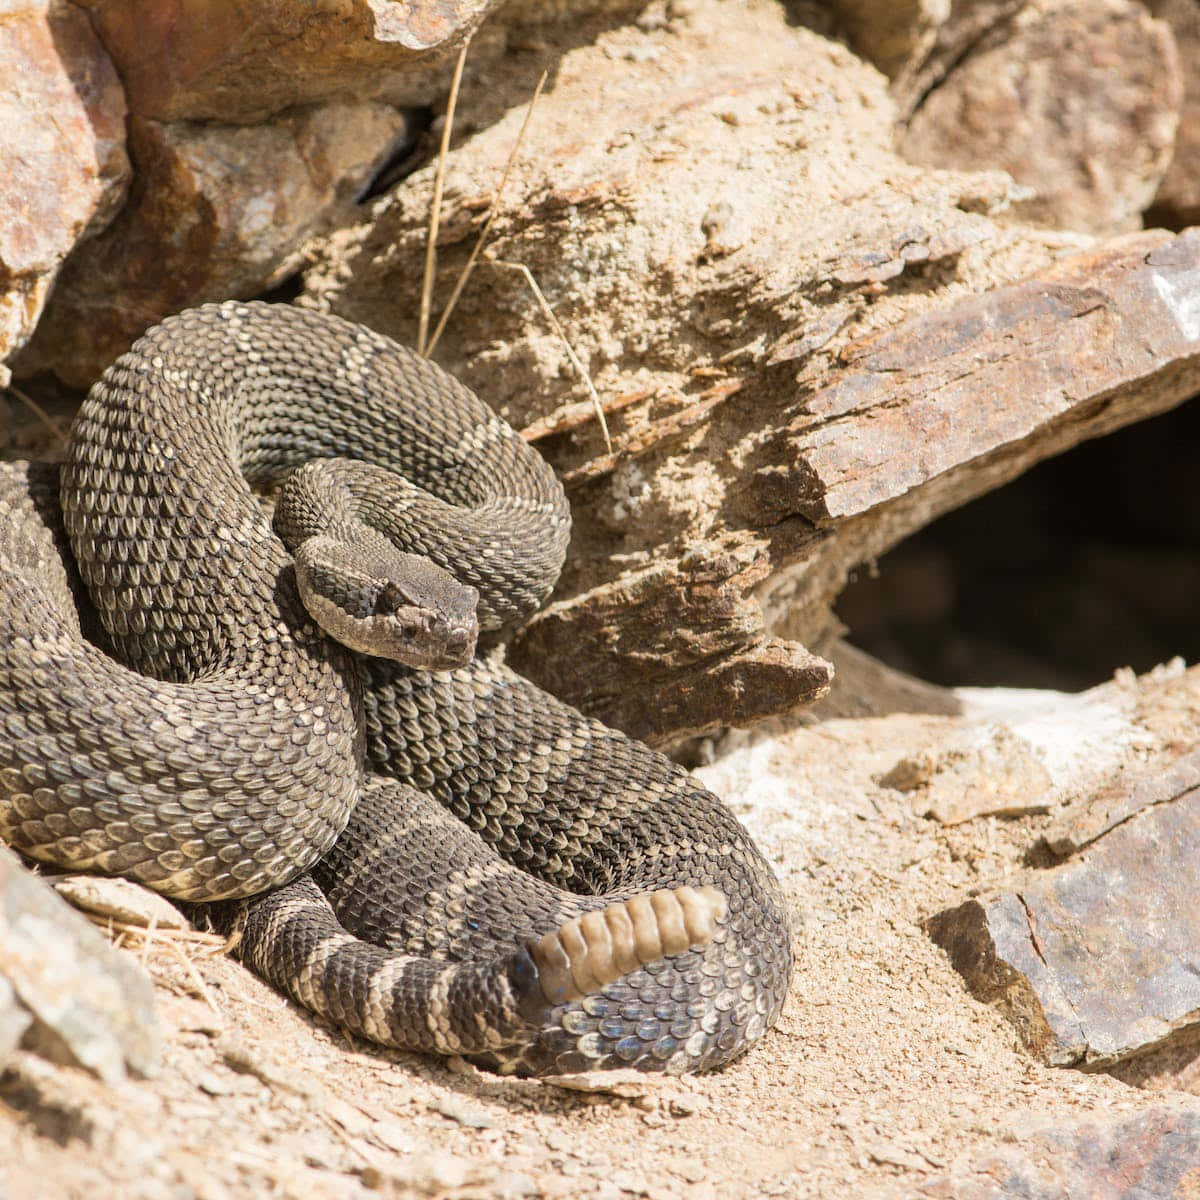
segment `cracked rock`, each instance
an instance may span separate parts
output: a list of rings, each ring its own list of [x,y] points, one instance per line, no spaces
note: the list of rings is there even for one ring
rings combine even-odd
[[[926,926],[934,941],[945,949],[975,997],[997,1006],[1016,1028],[1028,1049],[1051,1065],[1107,1067],[1195,1036],[1200,1024],[1200,834],[1200,786],[1165,802],[1145,806],[1095,841],[1076,858],[1034,877],[1026,887],[970,901],[934,916]]]

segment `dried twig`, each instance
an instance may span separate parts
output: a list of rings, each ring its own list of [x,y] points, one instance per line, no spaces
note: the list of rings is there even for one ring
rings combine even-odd
[[[431,207],[428,238],[426,250],[420,307],[417,347],[419,353],[425,354],[436,260],[436,248],[446,162],[460,83],[470,42],[469,36],[459,54],[452,79],[440,146]]]
[[[498,186],[492,198],[486,218],[475,244],[440,317],[429,343],[424,352],[431,355],[453,311],[478,258],[494,220],[499,211],[501,198],[522,143],[535,106],[541,94],[548,75],[548,71],[543,71],[528,106],[518,134],[506,163]]]
[[[140,962],[143,967],[146,967],[147,959],[157,931],[157,916],[151,915],[144,932],[140,956]]]
[[[30,409],[47,427],[59,442],[65,444],[69,438],[67,433],[34,399],[10,381],[6,388]]]
[[[570,361],[583,381],[589,393],[608,451],[612,453],[612,444],[602,403],[589,375],[575,352],[531,272],[525,264],[496,259],[490,259],[494,265],[521,272],[550,324],[562,343]]]
[[[521,429],[520,436],[529,443],[576,429],[594,418],[594,407],[591,399],[567,405]],[[602,408],[606,416],[658,395],[658,389],[651,388],[631,391],[603,400]]]

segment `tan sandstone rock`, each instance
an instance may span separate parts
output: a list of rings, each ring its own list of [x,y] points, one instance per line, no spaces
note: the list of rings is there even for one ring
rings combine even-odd
[[[124,128],[125,104],[119,80],[86,15],[72,4],[34,0],[0,7],[0,364],[24,343],[36,323],[61,262],[76,243],[105,226],[120,205],[129,177]],[[7,381],[7,369],[0,365],[0,383]]]

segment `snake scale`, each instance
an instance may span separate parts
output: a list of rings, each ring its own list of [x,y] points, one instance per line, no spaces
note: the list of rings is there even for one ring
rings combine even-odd
[[[180,900],[211,902],[240,931],[242,959],[313,1012],[383,1045],[471,1056],[500,1070],[542,1074],[619,1065],[673,1073],[714,1068],[745,1052],[780,1014],[794,958],[780,890],[771,870],[731,812],[669,759],[554,700],[491,657],[471,657],[476,630],[503,627],[547,596],[567,549],[570,515],[561,488],[545,463],[466,389],[428,362],[362,326],[290,306],[231,302],[184,311],[153,328],[105,372],[81,407],[60,481],[41,464],[0,464],[0,837],[35,859],[75,869],[124,874]],[[284,484],[275,525],[251,487]],[[340,645],[316,623],[351,626]]]

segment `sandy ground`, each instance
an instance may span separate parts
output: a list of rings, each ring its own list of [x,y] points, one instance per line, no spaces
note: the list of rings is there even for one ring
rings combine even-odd
[[[235,963],[209,951],[158,941],[143,956],[156,981],[169,1041],[159,1076],[108,1092],[82,1073],[23,1057],[0,1075],[0,1194],[7,1198],[122,1196],[156,1198],[423,1196],[492,1197],[886,1197],[919,1195],[953,1170],[961,1177],[992,1155],[1019,1151],[1026,1131],[1169,1106],[1200,1117],[1200,1096],[1139,1091],[1107,1075],[1048,1069],[1026,1057],[1003,1018],[969,997],[944,956],[921,931],[922,918],[971,894],[1010,883],[1049,816],[975,820],[949,829],[914,814],[910,799],[875,782],[901,757],[958,735],[956,718],[897,715],[781,730],[767,740],[740,735],[702,773],[734,806],[776,864],[795,909],[802,947],[789,1005],[779,1026],[744,1059],[717,1075],[663,1083],[618,1081],[613,1093],[583,1094],[545,1083],[497,1079],[467,1065],[371,1050],[312,1022]],[[1178,673],[1166,687],[1119,682],[1096,703],[1054,704],[1041,724],[1027,718],[1038,697],[1009,697],[1032,745],[1044,734],[1051,773],[1082,788],[1196,725],[1196,685],[1180,698]]]

